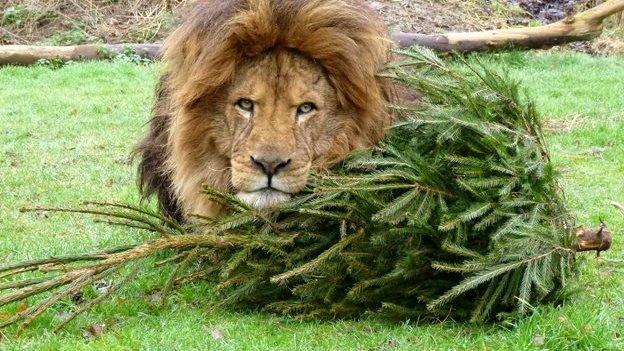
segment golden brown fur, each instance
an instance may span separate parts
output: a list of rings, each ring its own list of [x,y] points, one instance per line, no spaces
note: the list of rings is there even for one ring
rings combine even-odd
[[[201,0],[165,44],[166,73],[162,77],[149,133],[137,150],[142,159],[139,170],[141,189],[146,196],[157,192],[161,209],[178,219],[188,212],[211,216],[221,209],[200,193],[202,184],[233,191],[250,204],[262,207],[284,200],[304,188],[310,168],[327,166],[343,158],[354,149],[369,146],[379,141],[392,118],[386,107],[390,94],[390,84],[375,75],[389,58],[390,43],[386,36],[385,28],[374,13],[358,0]]]

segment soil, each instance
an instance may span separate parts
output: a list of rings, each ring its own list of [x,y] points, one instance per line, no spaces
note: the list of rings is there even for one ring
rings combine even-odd
[[[370,5],[381,14],[388,24],[394,29],[399,29],[406,32],[429,33],[437,33],[453,31],[472,31],[499,28],[507,25],[513,11],[511,7],[493,8],[491,1],[440,0],[436,1],[393,0],[379,0],[377,1],[369,1]]]
[[[578,11],[579,8],[588,3],[588,0],[513,0],[512,3],[517,4],[534,18],[538,19],[543,22],[551,22],[558,21]]]

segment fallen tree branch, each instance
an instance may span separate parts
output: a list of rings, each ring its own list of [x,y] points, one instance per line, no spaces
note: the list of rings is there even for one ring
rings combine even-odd
[[[130,52],[143,58],[154,59],[160,58],[161,44],[102,44],[100,45],[53,46],[12,45],[0,46],[0,65],[12,64],[13,65],[29,65],[34,64],[43,59],[50,60],[58,60],[65,61],[87,59],[97,60],[100,59],[109,59],[118,55]]]
[[[398,46],[404,48],[417,45],[444,52],[465,52],[499,50],[512,47],[521,48],[542,48],[577,41],[584,41],[592,39],[600,35],[603,28],[603,21],[608,17],[624,10],[624,0],[609,0],[591,9],[551,24],[537,27],[530,27],[514,28],[477,32],[465,32],[441,34],[428,34],[395,32],[391,36]],[[0,46],[0,64],[27,65],[33,64],[42,59],[64,61],[86,59],[107,59],[126,52],[131,52],[143,58],[152,59],[159,59],[161,52],[162,44],[103,44],[99,45],[49,46],[13,45]]]
[[[408,47],[416,45],[422,46],[445,52],[467,52],[497,50],[513,47],[520,48],[540,48],[553,46],[576,41],[584,41],[592,39],[600,35],[603,29],[603,21],[608,17],[624,10],[624,0],[609,0],[593,8],[562,20],[548,25],[533,27],[512,28],[479,32],[472,32],[437,34],[421,34],[396,32],[392,35],[392,39],[397,42],[400,47]]]
[[[147,257],[171,249],[191,252],[187,256],[197,252],[199,247],[215,247],[234,246],[238,244],[237,238],[230,238],[226,236],[187,234],[168,237],[161,237],[140,245],[88,255],[63,258],[62,262],[53,258],[54,265],[72,264],[62,268],[65,273],[59,276],[50,273],[48,260],[29,261],[22,264],[44,275],[35,279],[18,277],[15,281],[3,283],[1,290],[14,290],[8,293],[0,294],[0,308],[8,304],[51,291],[55,291],[51,296],[44,299],[36,305],[5,320],[0,320],[0,329],[23,320],[22,328],[26,327],[38,316],[61,299],[69,296],[70,292],[79,290],[92,283],[110,276],[129,263],[136,263]],[[77,315],[86,311],[115,291],[137,273],[133,272],[119,284],[112,287],[108,292],[77,310],[64,322],[59,327],[63,326]],[[100,261],[84,263],[84,257],[92,257]],[[11,265],[0,267],[1,270],[10,269]]]

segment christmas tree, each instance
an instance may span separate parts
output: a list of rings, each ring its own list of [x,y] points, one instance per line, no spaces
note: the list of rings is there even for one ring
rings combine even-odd
[[[185,226],[150,210],[126,205],[93,203],[80,210],[60,210],[104,216],[109,223],[144,229],[158,234],[157,238],[141,244],[90,254],[17,263],[0,267],[0,276],[9,281],[0,282],[0,306],[50,291],[54,292],[35,305],[0,324],[4,326],[22,321],[24,326],[60,300],[102,278],[121,273],[126,275],[104,294],[78,308],[61,326],[107,297],[140,272],[142,259],[157,256],[170,255],[158,265],[176,264],[163,290],[164,295],[176,286],[200,279],[211,281],[218,296],[214,304],[242,308],[258,308],[275,313],[310,318],[355,318],[369,314],[401,319],[435,319],[449,317],[483,321],[505,312],[526,313],[531,305],[557,301],[575,268],[576,251],[608,249],[610,234],[607,227],[574,235],[574,219],[567,207],[541,131],[540,120],[531,100],[521,94],[518,83],[481,65],[458,59],[443,61],[426,49],[400,52],[402,58],[380,74],[422,94],[419,100],[409,105],[391,106],[401,118],[378,147],[357,152],[332,170],[315,174],[306,191],[286,205],[261,211],[250,207],[229,193],[205,189],[206,194],[227,207],[227,214],[217,218],[199,218]],[[23,275],[36,270],[35,277]]]

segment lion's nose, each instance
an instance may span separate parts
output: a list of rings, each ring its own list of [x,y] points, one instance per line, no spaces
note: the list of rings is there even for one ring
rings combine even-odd
[[[278,157],[266,157],[254,156],[250,156],[252,163],[270,177],[287,168],[292,160],[289,159],[286,160]]]

